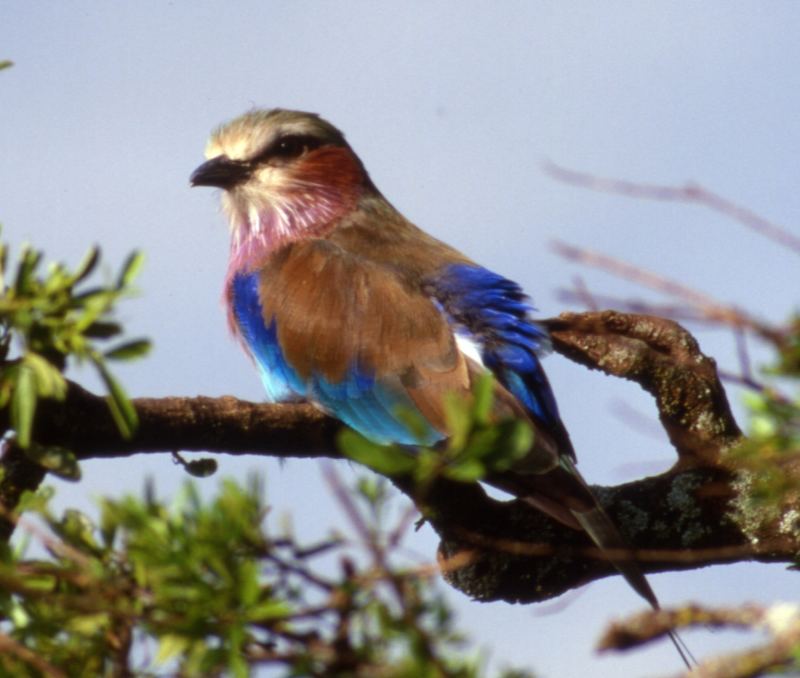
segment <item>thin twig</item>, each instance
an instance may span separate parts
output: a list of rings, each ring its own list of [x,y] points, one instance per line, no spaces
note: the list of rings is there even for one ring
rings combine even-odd
[[[740,368],[740,374],[745,382],[756,383],[753,376],[752,367],[746,340],[746,334],[737,328],[734,328],[734,336],[736,343],[737,352]]]
[[[670,186],[641,183],[602,177],[565,168],[551,162],[544,162],[543,170],[559,181],[602,192],[619,194],[639,198],[663,201],[682,202],[702,205],[731,218],[760,234],[795,252],[800,254],[800,238],[784,228],[746,208],[732,202],[698,184],[690,182],[683,186]]]
[[[800,608],[793,604],[778,604],[770,607],[749,605],[733,608],[707,608],[696,604],[673,609],[648,610],[612,624],[607,628],[598,645],[600,650],[623,650],[637,647],[662,637],[674,629],[691,627],[766,630],[773,638],[765,644],[739,652],[705,660],[686,675],[692,678],[753,678],[773,669],[796,664],[794,649],[800,640]]]
[[[419,512],[417,508],[414,504],[409,504],[405,509],[394,529],[389,532],[387,540],[387,544],[390,549],[394,549],[398,547],[410,528],[419,516]]]
[[[560,255],[567,259],[589,266],[604,270],[612,274],[670,296],[676,297],[698,310],[708,319],[728,326],[749,329],[770,342],[780,344],[783,338],[782,334],[739,308],[724,305],[712,298],[674,280],[601,253],[578,247],[559,241],[554,241],[551,246]]]
[[[66,678],[66,674],[45,660],[36,653],[16,641],[12,638],[4,634],[0,634],[0,654],[15,655],[17,658],[40,671],[45,676],[52,678]]]

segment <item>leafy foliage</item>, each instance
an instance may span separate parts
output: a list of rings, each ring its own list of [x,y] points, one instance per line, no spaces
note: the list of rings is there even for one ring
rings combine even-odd
[[[400,542],[398,528],[387,536],[385,481],[361,480],[347,508],[357,523],[363,541],[355,552],[337,538],[305,546],[290,535],[273,536],[264,529],[266,507],[257,481],[245,488],[224,480],[217,496],[205,502],[190,482],[171,506],[157,500],[151,487],[142,498],[102,499],[98,525],[75,510],[56,517],[49,507],[51,490],[25,496],[23,507],[40,518],[44,527],[34,526],[27,516],[22,529],[47,552],[47,557],[26,557],[23,549],[4,548],[0,570],[0,613],[6,621],[0,624],[0,672],[4,675],[121,675],[246,676],[254,666],[272,666],[284,676],[470,677],[483,675],[480,658],[457,654],[464,641],[455,631],[451,613],[429,582],[432,568],[405,568],[393,562]],[[510,671],[506,677],[529,675]]]
[[[766,385],[758,391],[748,394],[745,401],[750,415],[748,438],[728,455],[728,461],[746,481],[747,501],[754,510],[761,510],[763,519],[769,520],[771,516],[783,515],[794,507],[795,529],[800,530],[800,515],[796,508],[800,495],[797,468],[800,464],[800,367],[800,321],[795,317],[787,324],[784,332],[775,334],[783,340],[776,346],[777,362],[764,371],[775,385]],[[778,382],[784,390],[778,390]]]
[[[781,330],[772,332],[777,356],[776,363],[764,371],[771,380],[745,398],[749,413],[749,437],[729,452],[724,460],[736,474],[734,508],[733,516],[745,534],[753,540],[764,525],[777,525],[776,533],[800,533],[800,398],[800,322],[795,315]],[[736,655],[720,658],[709,663],[708,675],[734,675],[738,677],[762,675],[766,672],[795,674],[800,666],[800,629],[795,615],[792,626],[783,625],[775,630],[776,637],[766,645]],[[749,611],[746,606],[735,611],[740,613]],[[796,554],[796,566],[800,566],[800,554]],[[722,667],[719,673],[714,672],[717,663]],[[737,620],[731,626],[742,626]],[[753,626],[765,625],[763,620]]]
[[[145,339],[119,341],[123,329],[113,318],[115,303],[132,293],[132,284],[143,263],[143,255],[132,252],[113,281],[98,285],[88,285],[87,281],[100,262],[100,250],[92,247],[73,271],[59,263],[50,264],[42,273],[42,252],[26,246],[22,249],[15,266],[8,266],[8,245],[0,243],[0,373],[0,408],[10,407],[10,423],[16,434],[16,445],[31,450],[30,456],[51,469],[73,476],[74,461],[66,451],[54,448],[43,449],[35,445],[32,436],[37,402],[43,398],[62,400],[66,394],[67,386],[63,373],[69,360],[93,365],[107,389],[109,408],[122,435],[129,437],[137,425],[136,413],[123,388],[110,371],[107,362],[139,358],[148,352],[151,344]],[[116,343],[104,349],[100,345],[115,339]]]
[[[493,471],[506,471],[529,451],[533,441],[533,430],[522,420],[495,421],[491,416],[494,386],[494,378],[488,373],[476,381],[471,398],[463,401],[453,397],[446,402],[448,426],[451,435],[442,449],[416,448],[412,451],[399,445],[388,446],[376,444],[353,430],[343,430],[339,440],[340,448],[349,458],[362,464],[383,475],[412,475],[421,491],[435,478],[441,477],[460,482],[475,482]],[[403,416],[412,432],[416,427],[425,430],[413,412],[404,412]]]

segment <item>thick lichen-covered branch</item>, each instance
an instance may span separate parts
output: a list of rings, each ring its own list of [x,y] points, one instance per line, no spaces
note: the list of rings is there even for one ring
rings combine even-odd
[[[678,454],[680,467],[716,465],[722,453],[741,439],[741,433],[732,416],[723,387],[718,378],[714,360],[702,354],[694,337],[675,321],[657,317],[606,311],[594,313],[564,314],[548,323],[556,350],[587,367],[636,382],[655,398],[662,424]]]

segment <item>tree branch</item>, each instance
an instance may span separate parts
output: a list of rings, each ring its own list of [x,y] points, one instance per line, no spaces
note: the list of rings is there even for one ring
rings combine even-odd
[[[800,536],[781,527],[780,519],[743,522],[737,492],[741,489],[730,472],[719,465],[720,455],[741,439],[712,360],[702,355],[693,337],[672,320],[608,311],[565,315],[547,322],[557,351],[590,368],[635,381],[655,397],[662,422],[680,458],[671,472],[612,488],[594,488],[609,513],[629,539],[645,572],[681,569],[741,560],[790,561],[800,549]],[[231,398],[141,398],[134,401],[141,427],[131,440],[121,440],[103,399],[71,383],[66,401],[41,403],[35,423],[35,440],[45,444],[57,444],[74,450],[79,459],[120,457],[137,453],[182,450],[288,457],[341,457],[335,442],[341,424],[306,404],[260,405]],[[571,588],[615,572],[581,533],[565,528],[520,501],[501,502],[488,497],[481,486],[439,480],[420,497],[409,478],[393,478],[393,482],[417,503],[442,540],[438,554],[449,582],[478,600],[536,601],[554,597]]]
[[[741,440],[742,435],[731,413],[725,392],[718,378],[715,361],[702,354],[694,337],[676,322],[662,318],[609,311],[589,313],[566,313],[547,323],[557,351],[587,367],[636,382],[655,398],[661,422],[678,454],[680,468],[717,465],[723,452]]]
[[[623,650],[639,646],[666,635],[670,630],[697,626],[705,628],[767,631],[770,638],[765,643],[738,652],[704,660],[691,671],[692,678],[755,678],[788,666],[795,666],[796,649],[800,639],[800,609],[795,604],[778,603],[768,608],[752,604],[734,608],[708,608],[694,605],[668,610],[649,610],[615,622],[606,630],[599,643],[598,650]]]

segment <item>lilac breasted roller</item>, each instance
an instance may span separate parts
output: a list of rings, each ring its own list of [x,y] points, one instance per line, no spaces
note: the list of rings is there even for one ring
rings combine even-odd
[[[527,456],[510,471],[493,475],[489,482],[521,498],[562,523],[586,532],[600,549],[622,551],[627,545],[575,468],[575,454],[539,358],[549,346],[547,333],[531,317],[532,308],[519,285],[481,266],[411,223],[384,198],[339,129],[315,114],[277,109],[251,111],[215,130],[206,148],[206,161],[191,175],[191,185],[219,187],[231,231],[230,256],[224,292],[230,327],[259,369],[268,398],[273,402],[306,399],[376,443],[431,446],[448,437],[444,403],[447,393],[468,396],[475,378],[489,370],[496,378],[494,405],[497,417],[525,418],[534,429],[534,442]],[[633,588],[656,609],[658,600],[637,565],[628,558],[609,558]],[[425,426],[410,428],[403,411],[415,411]]]

